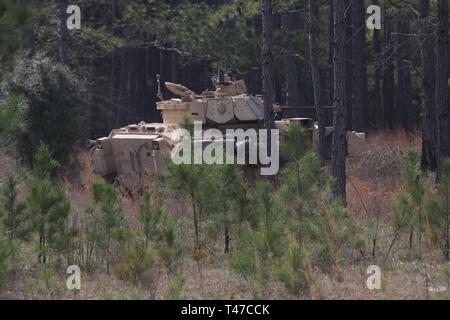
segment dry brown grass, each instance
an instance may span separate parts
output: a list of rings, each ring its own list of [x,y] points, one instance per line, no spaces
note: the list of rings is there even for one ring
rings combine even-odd
[[[422,141],[421,132],[417,130],[411,133],[406,132],[404,129],[399,129],[394,131],[385,131],[372,134],[368,136],[368,142],[373,145],[389,146],[393,146],[398,147],[404,150],[413,147],[417,147],[421,146]]]
[[[392,201],[394,194],[402,190],[403,186],[400,182],[386,186],[374,185],[365,181],[360,180],[356,177],[352,177],[348,179],[347,190],[347,196],[348,208],[355,216],[362,217],[366,216],[371,217],[380,217],[389,216],[392,212]]]
[[[414,148],[420,148],[421,144],[421,134],[417,131],[408,135],[403,129],[391,132],[382,132],[368,136],[368,141],[370,148],[368,151],[357,157],[348,159],[347,166],[347,200],[349,209],[355,216],[368,216],[373,217],[390,215],[392,212],[392,196],[403,189],[403,184],[401,180],[401,167],[404,155],[407,150]]]

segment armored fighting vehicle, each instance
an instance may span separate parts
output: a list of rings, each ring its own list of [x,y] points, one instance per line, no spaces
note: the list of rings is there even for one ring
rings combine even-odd
[[[91,150],[93,168],[96,173],[102,176],[114,176],[122,187],[129,190],[140,190],[150,182],[167,174],[167,156],[181,139],[177,129],[181,128],[183,123],[188,119],[193,122],[201,122],[204,129],[215,128],[220,130],[233,129],[262,128],[264,113],[263,101],[260,97],[249,95],[244,80],[216,84],[216,91],[206,91],[199,95],[182,85],[166,82],[166,88],[178,98],[157,102],[157,109],[162,112],[163,123],[147,123],[143,122],[112,130],[109,136],[101,138],[95,141]],[[293,123],[298,123],[310,130],[312,136],[315,129],[312,119],[304,118],[292,118],[276,121],[276,127],[282,132],[286,132]],[[274,106],[275,113],[281,111],[280,106]]]
[[[93,168],[96,173],[102,176],[116,176],[120,185],[128,189],[135,190],[140,188],[148,182],[166,174],[165,157],[181,139],[177,131],[187,119],[193,122],[201,122],[205,129],[210,128],[216,128],[223,130],[230,128],[257,128],[263,125],[263,103],[260,97],[248,95],[245,82],[241,80],[236,82],[217,84],[215,91],[206,91],[199,95],[182,85],[166,82],[166,88],[178,98],[157,102],[157,109],[162,112],[163,123],[147,123],[143,122],[112,130],[109,136],[97,139],[91,152]]]

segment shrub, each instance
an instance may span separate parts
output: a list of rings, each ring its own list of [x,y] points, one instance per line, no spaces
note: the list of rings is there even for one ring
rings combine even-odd
[[[7,277],[6,275],[9,270],[9,259],[11,250],[10,246],[10,242],[9,242],[5,233],[5,230],[2,224],[0,222],[0,294],[2,291],[6,283]]]
[[[140,222],[142,226],[142,231],[144,235],[145,239],[146,246],[150,240],[154,240],[158,239],[161,235],[160,226],[165,210],[160,201],[155,206],[152,202],[151,195],[149,191],[145,192],[142,200],[140,204],[139,217]]]
[[[30,221],[29,213],[26,206],[26,202],[19,201],[19,187],[22,181],[18,174],[14,176],[10,176],[6,178],[2,186],[0,196],[0,224],[3,223],[5,227],[6,236],[11,250],[10,252],[12,265],[15,266],[16,262],[16,252],[18,248],[20,240],[29,240],[32,229]]]
[[[285,138],[284,142],[281,146],[281,156],[289,163],[293,162],[298,161],[303,158],[305,154],[311,150],[312,146],[309,138],[304,128],[297,124],[293,124],[295,125],[290,126]]]
[[[197,165],[183,164],[177,165],[170,162],[169,167],[170,178],[167,181],[169,188],[181,197],[186,197],[191,209],[195,242],[194,247],[198,245],[201,240],[201,223],[204,216],[213,205],[214,204],[211,200],[211,191],[216,189],[215,184],[217,183],[216,178],[216,173],[214,170],[215,166],[203,165]]]
[[[87,271],[94,271],[96,267],[96,262],[97,254],[102,252],[102,247],[101,247],[103,235],[101,225],[94,206],[90,206],[79,216],[78,224],[76,229],[77,235],[74,240],[75,256],[78,265]]]
[[[0,208],[0,216],[4,225],[5,225],[8,238],[11,241],[28,238],[30,230],[29,218],[26,209],[26,203],[19,201],[19,187],[22,182],[18,175],[6,177],[1,189],[1,195],[2,205]]]
[[[287,212],[295,219],[301,219],[307,216],[314,214],[314,202],[321,187],[325,182],[325,176],[317,157],[313,152],[306,152],[304,156],[301,158],[288,164],[282,172],[281,196],[284,201],[289,201],[290,206],[286,206]]]
[[[40,279],[42,282],[42,288],[39,288],[47,295],[47,299],[58,299],[62,294],[64,290],[63,286],[61,282],[57,277],[55,270],[51,267],[45,264],[40,271]]]
[[[308,270],[304,267],[304,272],[310,271],[312,279],[312,266],[317,267],[323,272],[331,274],[340,261],[345,249],[357,249],[361,251],[365,248],[365,243],[359,236],[359,231],[356,224],[339,201],[334,198],[331,192],[333,181],[325,175],[324,170],[321,166],[316,154],[310,151],[307,144],[303,147],[289,145],[299,143],[292,139],[287,141],[286,147],[291,155],[283,171],[281,176],[280,197],[283,211],[287,215],[284,219],[288,219],[287,230],[296,239],[297,245],[293,245],[290,239],[291,246],[284,254],[284,260],[292,261],[295,256],[298,262],[305,258],[306,264],[311,266]],[[285,283],[291,279],[290,291],[299,293],[303,287],[298,284],[302,282],[301,275],[295,275],[295,270],[287,267],[283,271]],[[291,134],[300,140],[301,130],[295,129]],[[314,288],[312,282],[306,282],[310,291]],[[303,257],[308,252],[312,253]]]
[[[56,250],[59,254],[65,249],[61,247],[61,241],[65,242],[66,232],[66,222],[70,209],[70,203],[66,196],[66,191],[61,187],[54,185],[49,179],[39,179],[32,177],[28,181],[29,194],[27,200],[28,207],[32,216],[33,229],[37,231],[39,243],[39,262],[43,264],[47,263],[49,258],[50,250]]]
[[[419,255],[421,255],[423,234],[428,229],[428,219],[426,211],[426,207],[424,201],[426,193],[425,182],[425,176],[420,167],[420,158],[417,151],[413,150],[408,152],[403,162],[402,173],[405,184],[405,191],[397,193],[394,204],[394,214],[392,222],[392,227],[394,234],[385,257],[387,258],[395,244],[404,233],[409,233],[409,247],[413,250],[413,244],[414,234],[417,233],[419,242]]]
[[[244,201],[246,200],[245,191],[243,188],[242,173],[237,166],[229,165],[217,165],[215,168],[215,173],[214,180],[216,183],[211,186],[210,193],[210,201],[214,202],[211,216],[217,229],[223,234],[224,244],[224,253],[228,253],[230,250],[232,235],[238,223],[245,219],[244,215],[237,215],[236,212],[241,213],[243,209],[249,209]]]
[[[130,281],[137,285],[141,285],[143,280],[144,274],[147,274],[147,282],[152,282],[153,275],[149,272],[155,262],[155,258],[150,252],[145,243],[145,242],[136,239],[132,241],[130,248],[126,257],[125,261],[121,263],[115,267],[114,272],[119,278],[125,280]]]
[[[296,296],[306,295],[316,299],[315,279],[312,270],[312,263],[309,253],[304,246],[300,246],[295,238],[292,236],[285,258],[283,259],[278,267],[278,276],[280,280],[284,285],[288,291],[290,293]]]
[[[38,147],[37,147],[33,157],[33,173],[37,178],[42,179],[49,178],[57,167],[59,166],[59,163],[53,158],[53,154],[50,148],[45,144],[41,142]]]
[[[168,295],[169,299],[179,300],[182,296],[182,291],[186,283],[186,277],[181,273],[176,275],[176,276],[172,281],[169,286]]]
[[[157,241],[156,246],[159,256],[163,262],[168,272],[171,273],[175,272],[176,264],[180,259],[182,255],[182,247],[177,235],[179,232],[179,227],[176,221],[166,216],[164,220],[164,226],[161,235],[160,239]]]
[[[5,136],[15,138],[20,138],[24,134],[25,130],[25,102],[23,97],[19,95],[12,95],[6,99],[6,101],[0,104],[0,136]]]
[[[233,252],[230,261],[230,266],[233,271],[241,275],[249,282],[254,296],[258,298],[263,297],[266,293],[269,283],[273,277],[273,270],[277,260],[282,256],[283,250],[282,244],[283,236],[284,221],[282,216],[276,207],[276,200],[272,192],[272,187],[267,181],[257,183],[252,195],[252,205],[257,214],[258,220],[253,227],[248,223],[243,226],[243,229],[240,233],[241,237],[235,252]]]
[[[65,189],[59,186],[52,181],[50,175],[51,171],[57,166],[57,162],[53,160],[51,152],[46,145],[41,144],[37,149],[34,159],[35,164],[33,176],[29,177],[27,184],[28,188],[27,205],[30,214],[33,230],[38,233],[39,247],[38,261],[44,265],[48,262],[50,251],[54,250],[58,257],[68,248],[68,240],[69,234],[65,224],[70,211],[70,202],[67,196]]]
[[[38,56],[30,61],[23,62],[15,72],[16,76],[11,84],[11,92],[25,96],[28,107],[26,114],[26,127],[22,145],[24,153],[30,158],[41,142],[47,144],[57,161],[62,164],[66,163],[76,141],[85,136],[86,112],[83,108],[83,85],[68,68],[49,59]]]
[[[438,193],[435,198],[428,206],[428,212],[435,242],[439,244],[442,249],[443,254],[446,260],[450,261],[450,159],[446,159],[442,166],[442,171],[440,183],[438,187]]]
[[[116,188],[102,180],[94,183],[92,188],[96,210],[99,210],[96,214],[101,233],[99,245],[103,251],[105,256],[107,273],[110,274],[112,240],[119,240],[123,234],[123,228],[126,221],[123,211],[120,204],[120,195]]]
[[[2,31],[0,34],[0,72],[5,73],[5,71],[9,70],[13,59],[16,52],[21,48],[22,44],[23,33],[25,29],[33,21],[34,11],[30,5],[23,2],[11,0],[0,0],[0,24]]]

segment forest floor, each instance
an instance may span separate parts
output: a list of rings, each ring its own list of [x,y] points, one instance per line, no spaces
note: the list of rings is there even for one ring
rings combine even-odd
[[[382,257],[389,244],[390,230],[385,218],[393,213],[392,202],[395,193],[403,189],[401,178],[401,163],[404,152],[412,148],[421,148],[420,135],[407,136],[403,131],[390,134],[378,134],[369,137],[370,151],[356,158],[348,158],[348,210],[359,219],[369,219],[377,222],[378,228],[366,241],[371,244],[375,238],[378,244],[369,250],[366,256],[350,257],[331,275],[317,274],[316,284],[320,299],[433,299],[450,298],[448,290],[449,279],[444,276],[447,266],[439,252],[426,252],[421,259],[417,259],[417,253],[407,249],[409,243],[400,243],[387,260]],[[253,298],[251,289],[242,278],[231,271],[228,265],[227,256],[223,254],[208,257],[202,265],[198,266],[190,254],[186,254],[178,269],[184,274],[185,284],[174,290],[174,279],[161,268],[156,269],[156,277],[150,288],[134,286],[102,271],[93,272],[82,276],[82,289],[75,297],[65,289],[67,276],[64,269],[44,278],[36,260],[28,257],[35,257],[35,250],[31,244],[20,251],[22,265],[20,269],[10,276],[9,286],[2,296],[7,299],[167,299],[173,298],[200,299],[249,299]],[[82,212],[90,201],[90,184],[98,178],[92,173],[87,152],[80,152],[76,174],[67,174],[65,185],[70,193],[73,212]],[[368,290],[366,286],[367,270],[369,265],[380,265],[382,274],[382,290]],[[13,153],[0,152],[0,178],[16,170]],[[296,299],[288,294],[281,283],[274,281],[264,296],[269,299]],[[138,206],[132,199],[124,198],[123,203],[130,215],[130,228],[136,227]],[[187,226],[180,234],[183,238],[183,243],[192,244],[189,218],[184,214],[186,208],[178,207],[179,214]],[[221,252],[219,237],[216,244],[210,243],[213,248],[217,246],[216,252]],[[186,252],[193,251],[186,245]]]

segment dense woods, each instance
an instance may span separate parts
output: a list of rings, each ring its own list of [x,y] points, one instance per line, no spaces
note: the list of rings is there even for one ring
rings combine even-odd
[[[449,9],[448,0],[373,1],[353,0],[216,0],[212,1],[160,0],[79,0],[81,29],[68,29],[69,1],[0,0],[0,298],[58,298],[72,295],[65,288],[65,267],[74,264],[99,281],[92,290],[75,292],[85,298],[349,298],[449,298],[450,202]],[[140,194],[127,193],[117,184],[94,175],[84,141],[108,135],[112,129],[142,122],[162,122],[156,102],[174,97],[163,82],[181,83],[198,94],[214,88],[214,79],[223,73],[245,81],[250,94],[262,96],[264,103],[264,127],[271,130],[280,117],[308,117],[317,122],[318,144],[313,148],[306,128],[291,126],[280,149],[284,165],[275,179],[251,177],[239,166],[169,165],[169,178],[154,182]],[[393,283],[380,292],[364,291],[366,267],[379,264]],[[364,133],[368,148],[356,156],[350,156],[348,132]],[[399,285],[413,289],[395,293],[388,288]],[[283,106],[281,113],[274,114],[274,104]],[[366,9],[378,5],[380,15]],[[101,287],[106,282],[111,283],[110,291]],[[368,26],[380,20],[380,28]],[[119,290],[125,282],[128,292]]]

